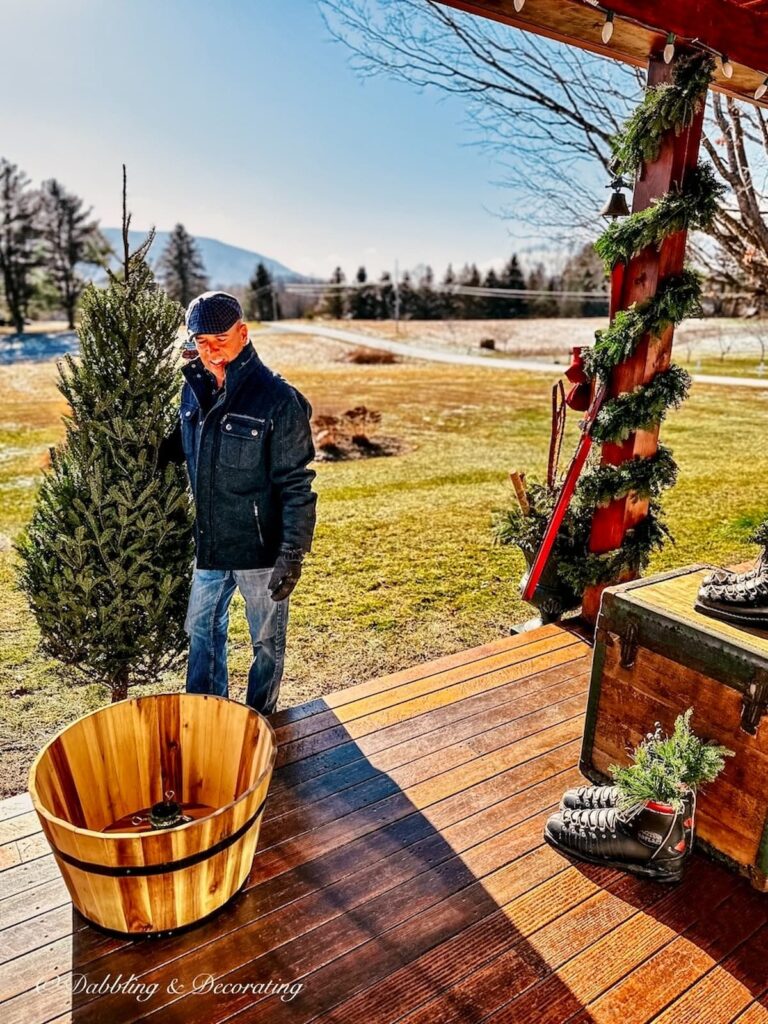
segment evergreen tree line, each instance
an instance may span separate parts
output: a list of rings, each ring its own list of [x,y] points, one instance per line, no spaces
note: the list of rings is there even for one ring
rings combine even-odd
[[[407,271],[402,274],[396,291],[392,275],[385,270],[377,281],[369,281],[365,267],[361,265],[349,286],[341,268],[337,266],[329,282],[334,287],[324,293],[315,312],[337,318],[364,319],[391,319],[398,315],[400,319],[498,319],[528,317],[599,316],[607,313],[607,282],[602,266],[590,246],[585,246],[580,252],[570,257],[560,273],[548,273],[543,263],[537,263],[531,270],[524,271],[516,254],[511,256],[499,272],[491,268],[483,276],[475,263],[467,264],[457,273],[449,263],[440,284],[436,286],[433,269],[428,266],[417,275]],[[457,286],[511,291],[510,295],[474,295],[450,291]],[[562,292],[593,292],[595,297],[563,296]]]

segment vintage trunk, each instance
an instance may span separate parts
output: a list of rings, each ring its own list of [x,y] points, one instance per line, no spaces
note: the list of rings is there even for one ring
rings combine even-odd
[[[768,707],[768,632],[731,626],[693,611],[693,603],[699,586],[710,567],[698,565],[608,588],[603,595],[597,629],[580,769],[594,782],[606,781],[610,763],[629,763],[629,753],[658,722],[669,732],[677,715],[693,706],[692,726],[697,735],[723,744],[735,751],[719,778],[699,794],[696,818],[697,845],[750,877],[755,887],[768,892],[768,727],[762,719]]]

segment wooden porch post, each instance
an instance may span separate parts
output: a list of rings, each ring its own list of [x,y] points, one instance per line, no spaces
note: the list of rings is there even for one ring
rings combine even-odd
[[[612,272],[611,285],[610,316],[654,295],[660,281],[683,270],[687,232],[681,231],[667,238],[659,249],[648,247],[626,265],[619,263]],[[705,108],[703,104],[689,126],[678,136],[671,130],[664,139],[656,160],[643,166],[634,190],[633,213],[645,209],[657,198],[682,182],[686,172],[697,164]],[[607,397],[634,390],[638,385],[648,382],[658,371],[666,369],[670,363],[674,328],[671,324],[658,339],[647,335],[640,341],[631,358],[615,368],[611,375]],[[647,516],[648,500],[636,500],[632,494],[597,509],[593,522],[590,540],[590,550],[599,554],[620,547],[627,530]],[[602,446],[602,464],[617,465],[635,456],[650,456],[657,450],[658,428],[635,432],[623,443],[607,443]],[[647,86],[657,85],[671,78],[672,65],[666,65],[661,57],[655,55],[649,60]],[[594,622],[597,617],[601,595],[605,585],[587,587],[582,605],[584,617]]]

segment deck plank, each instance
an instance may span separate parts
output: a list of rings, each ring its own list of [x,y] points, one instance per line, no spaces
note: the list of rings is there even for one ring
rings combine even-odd
[[[372,679],[272,716],[280,747],[253,868],[243,890],[221,915],[186,933],[149,943],[107,936],[75,913],[26,794],[0,804],[0,994],[4,1021],[28,1024],[163,1022],[307,1024],[311,1021],[419,1024],[463,1024],[467,1021],[611,1024],[767,1023],[768,900],[725,869],[695,854],[684,882],[671,889],[607,869],[571,862],[542,843],[542,825],[567,786],[576,783],[591,650],[577,630],[550,625]],[[304,986],[291,1001],[251,991],[198,994],[167,991],[169,980],[209,972],[227,986],[279,979]],[[78,972],[93,981],[122,974],[159,987],[145,1003],[126,993],[85,993],[73,998],[67,987]]]

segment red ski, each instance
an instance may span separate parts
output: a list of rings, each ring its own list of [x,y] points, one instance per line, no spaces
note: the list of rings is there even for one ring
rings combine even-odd
[[[580,423],[581,437],[560,489],[556,503],[522,591],[523,600],[531,601],[542,574],[550,556],[555,540],[576,487],[578,480],[591,448],[593,427],[606,395],[606,387],[603,383],[597,389],[584,418]]]

